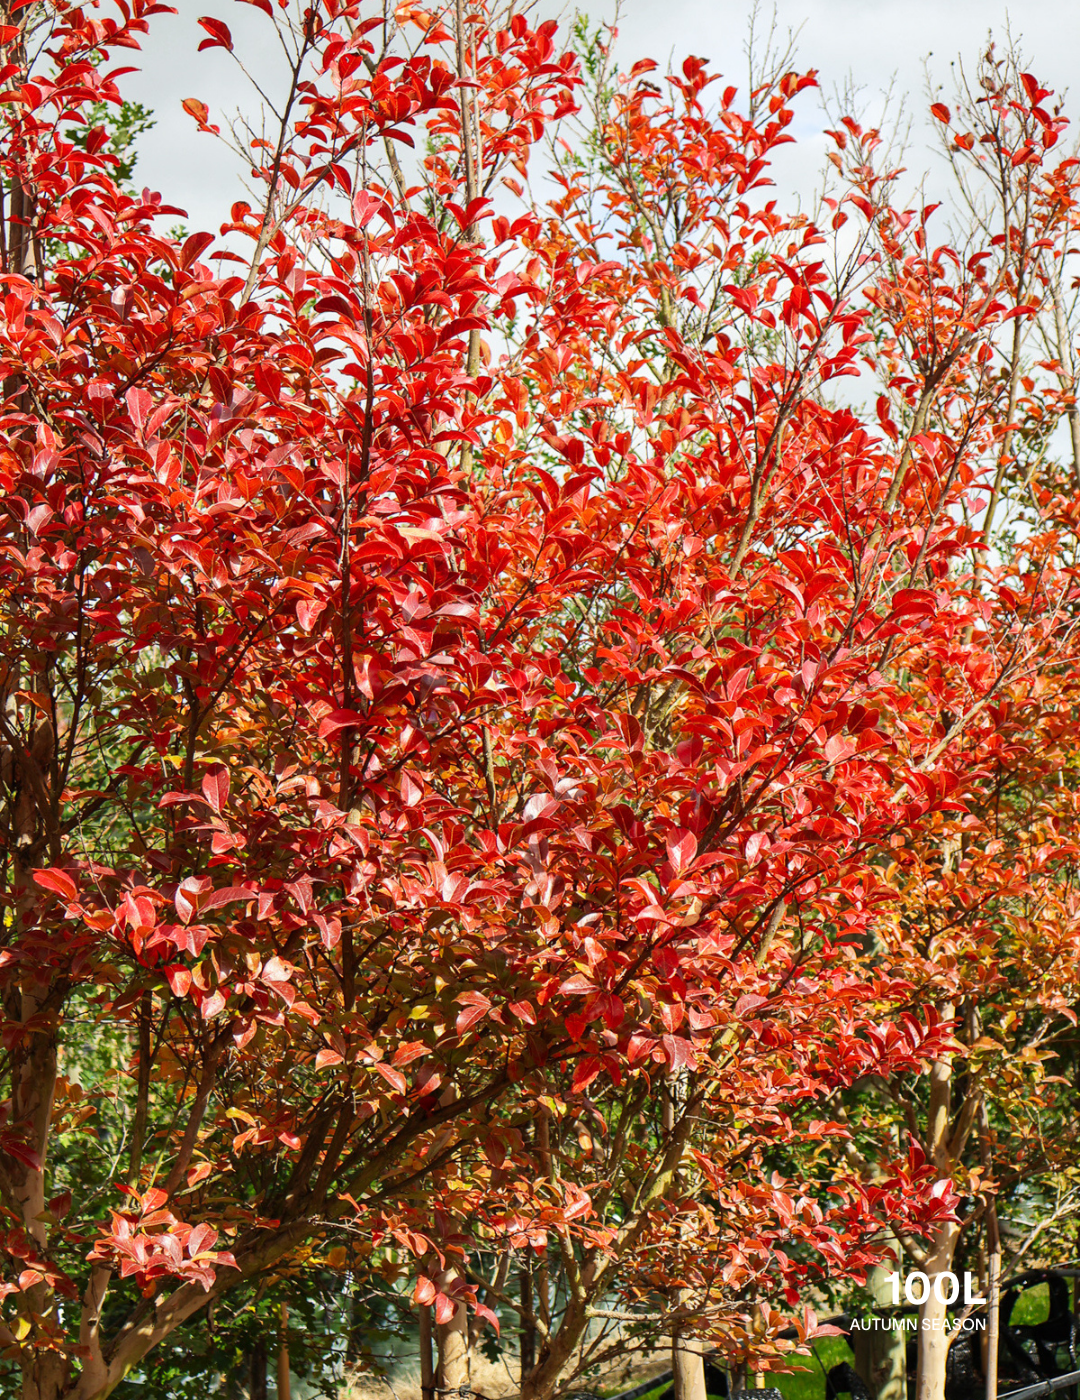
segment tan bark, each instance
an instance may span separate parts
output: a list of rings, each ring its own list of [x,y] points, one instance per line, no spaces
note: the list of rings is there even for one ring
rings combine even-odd
[[[539,1364],[528,1377],[522,1379],[521,1400],[550,1400],[586,1328],[588,1319],[585,1308],[572,1300],[568,1305],[558,1328],[550,1338],[545,1339]]]
[[[288,1309],[286,1304],[282,1303],[281,1308],[281,1334],[277,1362],[277,1400],[291,1400],[291,1376],[290,1371],[287,1328],[288,1324]]]
[[[941,1302],[934,1286],[937,1277],[951,1270],[960,1229],[959,1222],[947,1222],[938,1228],[924,1268],[931,1286],[928,1298],[919,1310],[918,1361],[915,1400],[944,1400],[949,1336],[945,1328],[947,1317],[947,1305]]]
[[[690,1338],[684,1339],[676,1332],[672,1342],[672,1365],[675,1400],[706,1400],[707,1395],[703,1359],[698,1340]]]
[[[534,1314],[534,1304],[531,1254],[527,1252],[519,1274],[520,1296],[522,1315],[519,1345],[519,1377],[525,1378],[535,1365],[537,1331]]]
[[[37,1251],[47,1255],[45,1171],[58,1068],[56,1030],[50,984],[28,979],[8,993],[5,1008],[10,1019],[22,1023],[22,1038],[12,1057],[12,1123],[38,1158],[38,1166],[15,1161],[9,1169],[10,1199]],[[33,920],[39,897],[31,875],[47,842],[47,779],[55,748],[55,730],[46,719],[37,726],[26,750],[13,752],[17,788],[11,817],[14,840],[13,883],[16,922],[21,925]],[[28,1349],[23,1365],[22,1400],[51,1400],[60,1394],[67,1375],[67,1361],[52,1351]],[[35,1328],[49,1307],[47,1286],[43,1282],[19,1294],[19,1312]]]
[[[1001,1292],[1000,1279],[1001,1257],[1000,1241],[997,1237],[996,1213],[992,1205],[993,1226],[988,1273],[988,1315],[986,1337],[985,1374],[985,1391],[987,1400],[996,1400],[998,1389],[998,1359],[1000,1328],[1000,1298]]]
[[[433,1354],[433,1314],[430,1305],[421,1305],[419,1311],[420,1384],[422,1400],[435,1400],[436,1386],[437,1382]]]
[[[938,1276],[951,1270],[960,1229],[957,1222],[946,1222],[940,1226],[935,1234],[923,1268],[929,1280],[931,1291],[919,1311],[918,1356],[915,1400],[944,1400],[946,1369],[949,1340],[946,1330],[947,1308],[938,1295],[948,1290],[934,1288]],[[931,1160],[942,1178],[952,1176],[954,1163],[951,1121],[953,1102],[953,1062],[950,1056],[932,1063],[929,1077],[930,1093],[927,1123],[927,1148]],[[943,1020],[950,1021],[956,1011],[952,1002],[942,1002],[938,1008]]]
[[[436,1328],[438,1352],[437,1385],[440,1392],[455,1391],[469,1387],[468,1318],[466,1305],[462,1302],[456,1308],[452,1319]],[[449,1270],[440,1275],[439,1284],[440,1290],[446,1289],[458,1276],[456,1270]]]
[[[992,1195],[987,1203],[988,1302],[984,1357],[985,1393],[988,1400],[996,1400],[998,1385],[998,1360],[1000,1329],[1000,1307],[1001,1241],[995,1201]],[[990,1183],[993,1168],[989,1118],[985,1101],[981,1101],[979,1107],[981,1161],[985,1180]]]
[[[672,1369],[675,1400],[706,1400],[704,1362],[699,1343],[689,1338],[684,1338],[682,1331],[677,1328],[672,1334]],[[663,1106],[663,1127],[666,1135],[673,1134],[675,1127],[675,1112],[678,1081],[669,1083]],[[680,1308],[689,1304],[692,1295],[689,1289],[674,1289],[672,1301]]]
[[[867,1385],[874,1400],[906,1400],[906,1377],[905,1334],[897,1327],[887,1331],[865,1330],[856,1333],[854,1341],[855,1369]],[[890,1273],[900,1269],[902,1257],[900,1247],[896,1243],[897,1263],[891,1267],[887,1264],[876,1266],[871,1270],[868,1280],[869,1291],[876,1305],[885,1306],[892,1302],[892,1289],[887,1280]]]

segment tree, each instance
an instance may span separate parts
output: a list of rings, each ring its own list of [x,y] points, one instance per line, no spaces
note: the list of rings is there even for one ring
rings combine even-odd
[[[468,1281],[476,1250],[517,1252],[540,1274],[550,1239],[569,1284],[561,1319],[523,1309],[540,1338],[526,1392],[547,1400],[571,1365],[606,1287],[683,1337],[709,1336],[743,1360],[769,1348],[746,1334],[747,1294],[775,1270],[792,1295],[811,1268],[862,1273],[887,1222],[930,1233],[952,1214],[951,1184],[898,1152],[882,1185],[763,1178],[770,1159],[838,1132],[819,1104],[868,1076],[899,1076],[952,1053],[946,1021],[916,1012],[912,982],[861,957],[896,897],[881,855],[919,842],[958,800],[966,732],[990,694],[941,734],[937,693],[890,658],[960,646],[965,674],[982,675],[997,639],[977,627],[987,568],[964,569],[976,534],[956,520],[970,477],[947,469],[917,393],[908,433],[830,402],[827,386],[872,353],[874,306],[916,307],[949,346],[945,378],[960,403],[987,336],[1019,308],[1011,286],[976,273],[939,303],[940,259],[879,257],[868,233],[827,272],[822,230],[765,199],[768,162],[810,77],[778,72],[740,109],[693,58],[660,89],[642,64],[595,115],[593,157],[555,171],[560,193],[547,211],[523,191],[530,149],[572,115],[583,74],[550,25],[461,3],[449,17],[323,0],[292,16],[260,2],[292,57],[278,132],[248,140],[262,194],[231,206],[228,245],[160,233],[161,196],[125,194],[105,130],[66,134],[95,103],[120,101],[109,54],[132,45],[162,7],[136,0],[113,22],[89,8],[9,13],[2,170],[7,201],[2,362],[5,943],[0,960],[8,1101],[0,1136],[5,1357],[28,1400],[101,1400],[201,1311],[298,1260],[414,1286],[456,1346],[462,1309],[492,1321],[499,1280]],[[832,222],[855,212],[886,239],[910,224],[855,178]],[[615,1159],[566,1136],[596,1104]],[[1029,599],[1057,643],[1041,575]],[[205,18],[206,45],[233,46],[224,21]],[[27,63],[28,26],[39,21],[42,57]],[[184,103],[200,130],[215,133],[207,106]],[[660,1082],[672,1111],[641,1115]]]
[[[878,1082],[853,1111],[871,1174],[875,1153],[900,1138],[915,1143],[971,1204],[961,1219],[943,1222],[927,1246],[907,1240],[908,1253],[930,1277],[971,1265],[994,1293],[1000,1264],[995,1197],[1059,1177],[1076,1106],[1049,1073],[1056,1046],[1074,1025],[1076,933],[1070,870],[1075,854],[1072,675],[1075,671],[1073,453],[1058,461],[1056,431],[1074,412],[1064,292],[1076,223],[1076,152],[1058,147],[1066,119],[1014,48],[1000,57],[991,46],[970,84],[963,78],[950,107],[938,101],[931,108],[954,174],[954,212],[968,240],[961,253],[931,246],[924,215],[878,224],[888,290],[875,289],[882,422],[912,424],[914,442],[937,457],[939,475],[964,477],[986,493],[963,509],[968,522],[981,510],[980,531],[973,536],[969,571],[950,581],[970,588],[974,612],[959,650],[930,637],[889,658],[910,671],[921,708],[939,713],[940,744],[957,746],[957,811],[913,841],[897,844],[889,879],[900,896],[896,922],[880,925],[872,955],[956,1023],[957,1042],[926,1077]],[[882,137],[850,120],[836,132],[838,166],[863,182],[867,200],[895,181],[897,173],[878,164]],[[940,1293],[925,1303],[918,1338],[918,1395],[925,1400],[942,1394],[949,1345]],[[984,317],[985,308],[1005,297],[1014,306],[1006,320]],[[1047,1115],[1059,1115],[1056,1132],[1047,1132]],[[1050,1212],[1069,1209],[1060,1193]]]

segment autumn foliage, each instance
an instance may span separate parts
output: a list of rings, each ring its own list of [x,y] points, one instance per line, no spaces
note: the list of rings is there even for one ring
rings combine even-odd
[[[1040,791],[1040,844],[1017,874],[998,847],[963,853],[957,832],[986,836],[1001,763],[1030,791],[1068,769],[1074,485],[1027,461],[1074,409],[1070,362],[1047,351],[1038,381],[1006,358],[1012,334],[1050,307],[1073,222],[1074,163],[1056,157],[1063,120],[1025,77],[1001,99],[1028,134],[1011,157],[1028,204],[970,250],[932,244],[930,211],[895,206],[896,173],[875,166],[878,137],[851,118],[836,130],[836,184],[817,221],[785,214],[769,187],[769,162],[811,77],[778,70],[741,94],[692,58],[668,78],[647,62],[618,79],[602,42],[576,55],[553,26],[471,3],[441,16],[323,0],[296,14],[255,0],[294,46],[294,81],[279,134],[250,149],[266,199],[234,204],[219,233],[167,234],[179,211],[120,185],[103,128],[72,139],[92,101],[118,102],[116,62],[166,7],[135,1],[8,14],[5,67],[0,563],[4,883],[1,1343],[26,1400],[101,1400],[210,1303],[284,1269],[329,1262],[433,1309],[446,1383],[458,1385],[463,1316],[521,1330],[523,1393],[541,1398],[634,1337],[699,1336],[736,1366],[774,1364],[811,1283],[865,1275],[894,1231],[931,1244],[956,1232],[957,1195],[983,1189],[910,1123],[860,1158],[839,1101],[854,1086],[912,1083],[984,1046],[963,1008],[986,992],[967,950],[1007,936],[970,902],[975,879],[1009,910],[1025,889],[1055,890],[1073,799]],[[993,539],[975,504],[1026,476],[1028,527]],[[1072,957],[1076,908],[1061,891],[1021,933]],[[912,920],[957,907],[956,945],[921,945]],[[233,46],[223,18],[205,18],[206,46]],[[107,1141],[108,1168],[85,1169],[87,1143]],[[184,105],[207,140],[214,115],[194,98]],[[993,995],[1031,976],[1020,952]],[[1059,982],[1042,1009],[1058,1016],[1072,999]],[[45,49],[28,71],[28,26]]]

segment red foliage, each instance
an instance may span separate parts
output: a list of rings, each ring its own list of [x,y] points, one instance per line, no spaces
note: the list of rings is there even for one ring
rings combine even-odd
[[[572,114],[582,75],[550,24],[496,23],[477,5],[452,60],[439,22],[408,5],[397,12],[421,37],[383,52],[386,27],[353,0],[313,5],[302,29],[292,117],[252,154],[269,191],[264,209],[237,202],[221,234],[177,241],[156,228],[168,205],[118,188],[102,139],[75,146],[57,123],[117,90],[94,51],[132,45],[158,7],[133,0],[119,22],[65,9],[50,37],[54,76],[4,71],[11,90],[0,164],[22,212],[11,211],[0,335],[5,834],[9,866],[4,1028],[13,1088],[0,1154],[6,1210],[94,1308],[129,1277],[156,1303],[153,1337],[133,1312],[112,1339],[45,1316],[51,1274],[16,1284],[29,1330],[11,1341],[29,1375],[50,1348],[61,1358],[49,1396],[103,1396],[153,1342],[220,1293],[349,1220],[423,1260],[416,1298],[447,1318],[476,1288],[427,1280],[486,1238],[522,1250],[556,1238],[634,1296],[677,1273],[689,1204],[670,1183],[691,1171],[717,1222],[698,1259],[730,1291],[769,1276],[793,1305],[810,1268],[860,1273],[884,1220],[927,1232],[952,1212],[952,1194],[918,1158],[889,1162],[880,1182],[790,1183],[768,1159],[844,1133],[809,1110],[854,1081],[919,1069],[952,1046],[950,1023],[912,1012],[913,982],[861,959],[895,898],[884,857],[964,800],[963,725],[942,737],[938,712],[978,715],[1002,681],[998,643],[1013,636],[1012,676],[1055,641],[1054,567],[1045,566],[1002,625],[996,584],[964,563],[976,538],[960,513],[997,428],[980,367],[999,327],[1028,312],[1000,248],[968,260],[926,243],[926,217],[891,208],[869,165],[856,170],[832,220],[864,219],[867,244],[833,275],[820,229],[764,200],[770,151],[790,139],[791,101],[813,78],[783,74],[745,110],[693,59],[663,85],[639,64],[598,123],[603,157],[561,167],[552,206],[515,205],[532,147]],[[125,1204],[53,1231],[42,1218],[58,1048],[87,1014],[134,1037]],[[683,1085],[681,1118],[624,1160],[646,1182],[641,1206],[613,1224],[611,1163],[589,1148],[548,1181],[552,1148],[525,1140],[522,1122],[646,1104],[662,1083]],[[823,386],[870,363],[889,372],[874,415],[831,404]],[[532,1388],[549,1394],[563,1362],[552,1352]],[[232,46],[226,25],[207,17],[203,46]],[[188,100],[198,127],[214,132],[205,103]],[[432,149],[403,171],[396,148]]]

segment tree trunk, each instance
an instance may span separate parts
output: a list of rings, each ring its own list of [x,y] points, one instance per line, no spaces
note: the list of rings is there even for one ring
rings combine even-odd
[[[281,1303],[281,1331],[277,1362],[277,1400],[291,1400],[291,1382],[287,1331],[288,1317],[287,1304]]]
[[[930,1293],[919,1310],[918,1363],[915,1400],[944,1400],[949,1335],[945,1329],[947,1320],[947,1305],[940,1301],[934,1286],[938,1276],[951,1270],[960,1228],[958,1222],[948,1222],[939,1227],[924,1270],[930,1282]]]
[[[568,1304],[559,1326],[552,1337],[543,1344],[539,1361],[528,1376],[521,1378],[521,1400],[549,1400],[554,1393],[564,1371],[587,1328],[587,1322],[584,1306],[571,1300]]]
[[[460,1390],[468,1387],[469,1377],[468,1352],[468,1318],[466,1305],[462,1303],[457,1306],[453,1316],[447,1323],[438,1325],[436,1329],[438,1346],[438,1389],[443,1392]],[[457,1278],[456,1272],[452,1270],[441,1275],[439,1288],[443,1288]]]
[[[11,1126],[40,1160],[34,1167],[19,1159],[7,1159],[12,1195],[27,1235],[43,1258],[48,1256],[45,1174],[58,1069],[56,1028],[49,1005],[51,986],[27,973],[7,993],[4,1010],[9,1020],[36,1027],[24,1036],[11,1055]],[[15,848],[11,871],[15,921],[19,930],[32,925],[41,897],[31,875],[52,845],[36,791],[45,791],[55,751],[55,730],[50,720],[44,720],[35,728],[26,753],[16,753],[13,760],[16,791],[11,822]],[[22,1372],[22,1400],[56,1400],[68,1380],[68,1361],[55,1352],[35,1349],[27,1353]],[[36,1329],[53,1300],[43,1281],[17,1295],[19,1314]]]
[[[916,1400],[944,1400],[945,1383],[949,1338],[945,1328],[947,1320],[947,1304],[940,1301],[935,1285],[939,1276],[951,1270],[960,1229],[957,1222],[947,1222],[938,1228],[923,1268],[930,1285],[927,1298],[920,1307],[918,1318]],[[951,1056],[932,1062],[929,1077],[930,1092],[927,1119],[927,1138],[928,1156],[942,1179],[951,1177],[953,1169],[950,1138],[953,1094],[953,1062]],[[942,1020],[949,1023],[956,1012],[952,1001],[942,1001],[938,1008]],[[951,870],[956,852],[948,848],[944,854],[944,867]]]
[[[268,1400],[267,1371],[267,1351],[264,1339],[259,1338],[256,1342],[252,1351],[250,1373],[250,1400]]]
[[[433,1314],[430,1305],[421,1305],[419,1311],[419,1337],[421,1400],[435,1400],[437,1384],[433,1354]]]
[[[906,1357],[905,1334],[897,1326],[887,1331],[871,1330],[858,1332],[854,1338],[855,1370],[867,1385],[873,1400],[906,1400]],[[892,1291],[887,1279],[891,1271],[886,1264],[872,1268],[868,1281],[869,1289],[875,1305],[886,1305],[892,1302]],[[896,1270],[902,1270],[902,1251],[896,1242]]]
[[[36,1352],[23,1372],[22,1379],[21,1400],[59,1400],[66,1386],[68,1368],[65,1359],[42,1349]]]
[[[672,1333],[672,1369],[675,1400],[706,1400],[706,1392],[703,1357],[697,1339],[684,1339],[681,1329],[677,1328]],[[682,1076],[669,1083],[663,1102],[662,1123],[665,1134],[670,1135],[675,1131],[676,1100],[683,1088]],[[692,1296],[690,1289],[675,1289],[672,1294],[672,1301],[678,1309],[687,1304]],[[679,1180],[677,1172],[672,1179],[672,1190],[678,1190]]]
[[[1000,1301],[1001,1243],[995,1198],[992,1193],[987,1199],[986,1226],[986,1240],[988,1260],[987,1279],[987,1326],[985,1336],[984,1364],[986,1400],[996,1400],[998,1385],[998,1369],[1000,1334]],[[993,1154],[988,1109],[984,1098],[979,1107],[980,1153],[984,1176],[989,1190],[996,1191],[993,1181]]]
[[[704,1360],[701,1350],[701,1343],[695,1338],[684,1338],[676,1331],[672,1341],[672,1360],[673,1382],[675,1400],[706,1400],[707,1394],[705,1381]]]
[[[995,1206],[992,1201],[988,1210],[988,1230],[989,1260],[988,1273],[986,1350],[985,1371],[986,1385],[985,1392],[987,1400],[996,1400],[998,1389],[998,1367],[1000,1336],[1000,1297],[1001,1245]]]
[[[520,1299],[524,1315],[521,1322],[519,1345],[519,1382],[524,1384],[524,1379],[535,1366],[536,1358],[536,1328],[531,1316],[534,1306],[532,1279],[532,1257],[527,1253],[519,1273]]]

